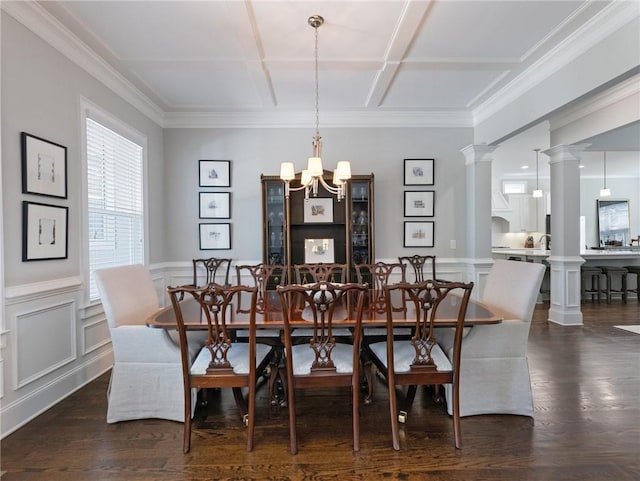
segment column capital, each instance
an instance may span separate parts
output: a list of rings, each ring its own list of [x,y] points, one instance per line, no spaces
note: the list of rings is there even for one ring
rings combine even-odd
[[[578,161],[582,158],[581,153],[592,144],[585,143],[583,144],[576,144],[572,145],[566,144],[562,144],[554,146],[541,152],[546,155],[550,158],[550,163],[552,163],[570,160]]]
[[[465,156],[466,164],[471,164],[479,162],[491,162],[493,159],[490,154],[499,147],[497,145],[479,144],[471,144],[460,150],[463,154]]]

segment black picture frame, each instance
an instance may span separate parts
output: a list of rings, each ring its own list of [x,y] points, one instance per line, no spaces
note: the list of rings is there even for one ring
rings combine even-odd
[[[231,192],[199,192],[199,218],[204,219],[231,219]]]
[[[200,250],[231,250],[231,223],[199,223],[199,244]]]
[[[63,259],[67,259],[68,255],[68,207],[23,201],[23,238],[22,261],[29,261]]]
[[[46,196],[67,199],[67,147],[25,132],[21,132],[22,181],[22,193]]]
[[[434,166],[435,160],[432,158],[428,159],[404,159],[404,186],[429,186],[434,185]]]
[[[231,187],[231,160],[199,160],[199,187]]]
[[[435,191],[429,190],[424,191],[404,191],[404,217],[434,217],[435,209]]]
[[[434,247],[435,231],[435,221],[404,221],[404,247],[419,248],[421,247],[430,248]]]

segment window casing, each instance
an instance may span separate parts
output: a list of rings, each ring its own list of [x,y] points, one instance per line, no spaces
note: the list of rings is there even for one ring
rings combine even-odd
[[[86,246],[89,281],[89,302],[97,301],[99,297],[93,274],[95,270],[122,265],[143,264],[145,260],[144,160],[145,156],[144,142],[137,143],[106,126],[107,122],[101,122],[86,114],[85,118],[86,180]]]

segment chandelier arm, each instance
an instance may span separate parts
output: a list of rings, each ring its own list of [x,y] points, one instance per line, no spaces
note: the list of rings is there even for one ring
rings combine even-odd
[[[323,187],[328,191],[334,195],[339,193],[341,189],[337,186],[332,186],[327,183],[322,177],[318,177],[319,180]]]

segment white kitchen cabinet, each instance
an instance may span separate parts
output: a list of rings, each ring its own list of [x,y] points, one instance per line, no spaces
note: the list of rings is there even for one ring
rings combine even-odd
[[[542,198],[534,198],[529,194],[509,194],[509,201],[512,211],[512,217],[509,226],[509,231],[517,233],[524,232],[534,232],[541,231],[538,225],[538,214],[539,208],[542,209],[542,204]],[[544,223],[541,230],[544,231]]]

